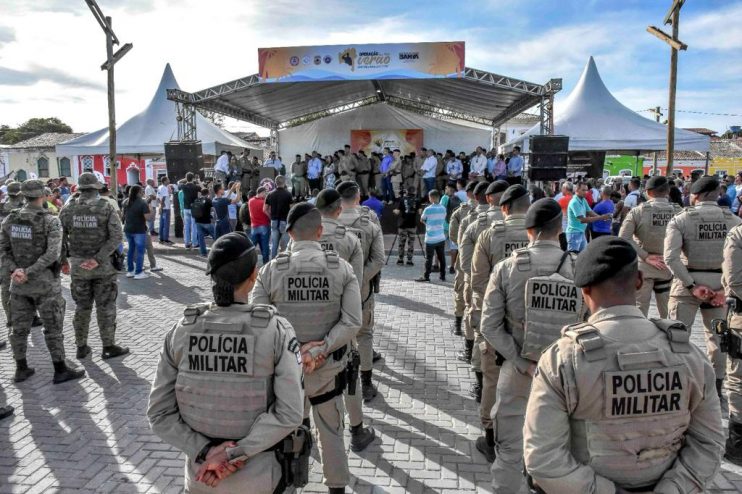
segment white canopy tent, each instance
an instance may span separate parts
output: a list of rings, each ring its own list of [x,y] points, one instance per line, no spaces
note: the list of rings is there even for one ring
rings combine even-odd
[[[569,151],[657,151],[666,149],[667,126],[644,117],[620,103],[605,86],[598,72],[594,59],[591,56],[576,86],[561,106],[556,109],[554,123],[554,134],[569,136]],[[675,151],[709,151],[709,136],[675,128]],[[528,153],[530,136],[539,134],[540,128],[537,124],[521,136],[501,146],[500,152],[509,152],[516,146],[520,146],[523,153]]]
[[[157,89],[148,106],[141,112],[117,127],[117,154],[164,154],[164,143],[173,140],[177,140],[176,103],[167,99],[167,89],[178,88],[178,84],[169,63],[167,64]],[[203,154],[216,155],[223,150],[240,151],[244,148],[258,149],[246,142],[221,129],[197,112],[196,117],[197,138],[202,141]],[[106,154],[109,152],[108,127],[55,146],[57,155],[64,156]]]
[[[362,107],[346,112],[315,120],[279,131],[279,143],[280,153],[284,160],[290,160],[296,155],[316,151],[323,155],[332,153],[350,143],[350,130],[403,129],[422,129],[425,146],[440,152],[450,149],[457,153],[461,150],[468,152],[478,146],[488,148],[491,142],[491,129],[473,124],[464,125],[432,118],[386,104],[377,104]]]

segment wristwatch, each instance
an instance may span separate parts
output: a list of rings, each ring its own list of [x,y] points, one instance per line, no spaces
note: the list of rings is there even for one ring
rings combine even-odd
[[[693,290],[696,286],[695,282],[694,282],[689,285],[685,286],[685,288],[689,291],[693,291]]]

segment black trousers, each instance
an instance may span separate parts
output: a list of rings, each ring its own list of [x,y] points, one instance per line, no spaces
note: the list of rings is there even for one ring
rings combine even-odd
[[[433,255],[437,256],[440,272],[440,277],[445,278],[446,267],[445,252],[445,241],[433,244],[425,244],[426,253],[425,266],[425,278],[429,279],[432,269]]]
[[[309,189],[309,193],[310,193],[315,189],[322,190],[322,180],[321,178],[317,178],[315,179],[308,179]]]

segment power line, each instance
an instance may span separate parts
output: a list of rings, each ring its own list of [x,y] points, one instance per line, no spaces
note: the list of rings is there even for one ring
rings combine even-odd
[[[674,111],[684,113],[697,114],[717,116],[723,116],[742,117],[742,114],[725,113],[705,112],[701,111],[685,110],[681,110],[677,109]],[[644,112],[654,112],[655,110],[653,107],[652,109],[636,110],[637,113]],[[661,108],[662,111],[667,111],[667,108]]]

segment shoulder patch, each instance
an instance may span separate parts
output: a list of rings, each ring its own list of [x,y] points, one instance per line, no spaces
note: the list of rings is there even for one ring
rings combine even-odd
[[[191,325],[195,323],[199,316],[204,314],[209,308],[209,304],[194,304],[186,307],[183,312],[183,325]]]

